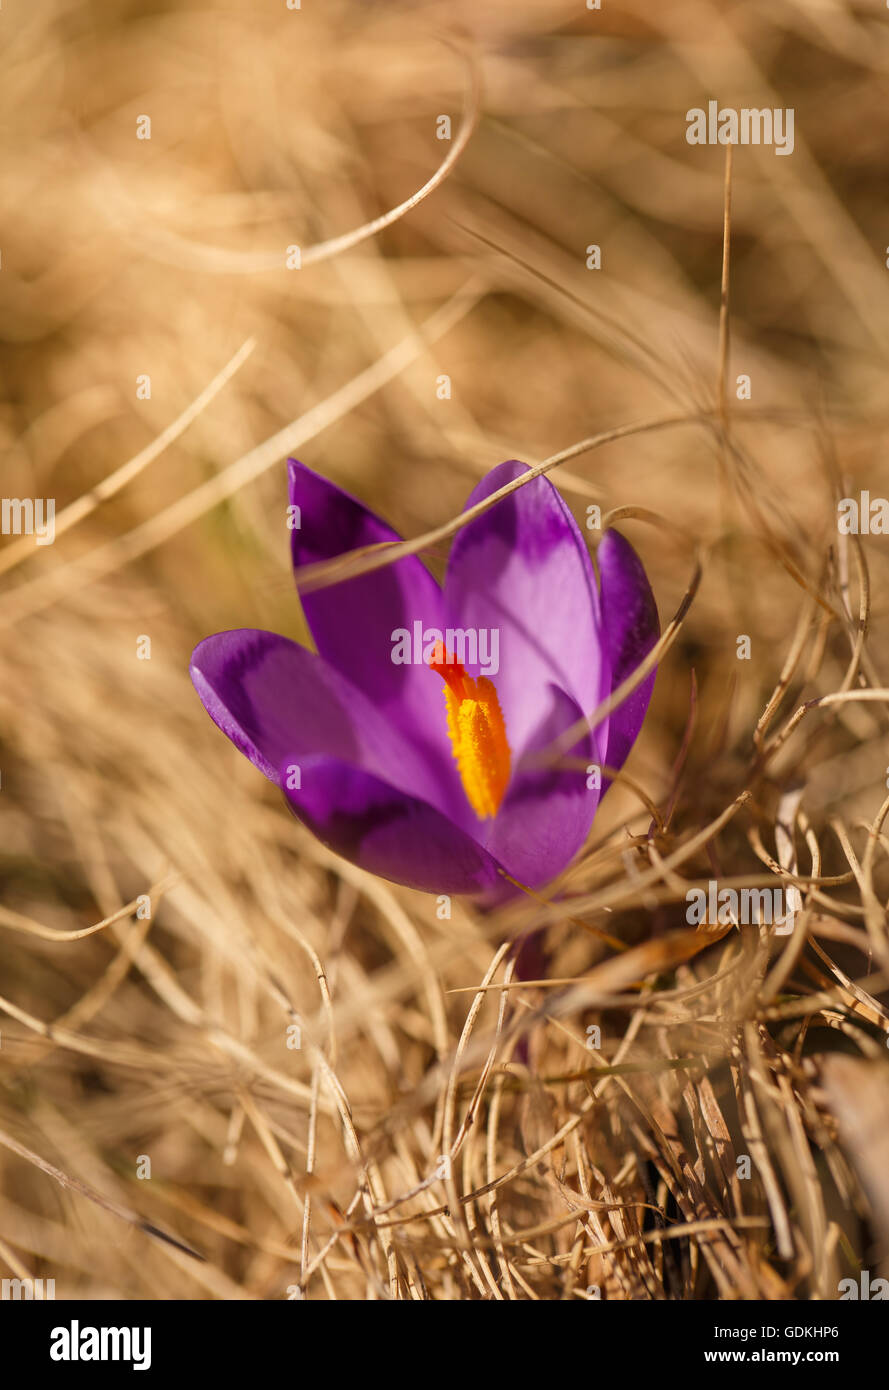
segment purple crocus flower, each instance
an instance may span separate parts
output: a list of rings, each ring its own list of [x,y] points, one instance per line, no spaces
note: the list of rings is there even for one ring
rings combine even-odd
[[[582,534],[555,487],[542,475],[502,499],[455,534],[442,587],[415,555],[304,596],[304,610],[318,654],[280,635],[251,629],[221,632],[198,643],[191,662],[191,677],[208,714],[231,740],[283,792],[296,815],[331,850],[385,878],[428,892],[466,894],[492,903],[512,891],[502,872],[532,888],[553,880],[585,843],[601,794],[589,766],[621,766],[641,728],[654,681],[654,672],[604,721],[555,759],[545,753],[563,733],[581,724],[649,652],[659,633],[657,610],[641,563],[626,539],[608,530],[598,549],[599,584]],[[355,548],[401,538],[359,501],[294,460],[289,461],[290,500],[300,525],[291,532],[294,570]],[[470,507],[528,470],[514,460],[494,467],[470,494]]]

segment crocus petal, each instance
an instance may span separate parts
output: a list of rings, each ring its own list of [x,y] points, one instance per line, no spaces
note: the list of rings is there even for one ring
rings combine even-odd
[[[208,713],[228,737],[271,780],[282,786],[282,769],[316,754],[327,754],[361,766],[406,793],[434,800],[436,784],[430,781],[424,762],[396,722],[384,719],[360,690],[316,654],[283,637],[267,632],[250,629],[219,633],[202,641],[192,655],[191,678]]]
[[[485,899],[504,881],[493,858],[470,836],[428,803],[401,791],[365,770],[334,758],[317,757],[302,760],[301,788],[284,790],[294,813],[325,845],[352,862],[384,878],[425,892],[466,894]]]
[[[505,718],[507,736],[514,754],[521,753],[538,722],[545,689],[552,683],[568,693],[587,714],[593,710],[610,687],[610,676],[600,643],[599,599],[589,552],[573,516],[549,480],[540,476],[508,496],[457,532],[451,551],[445,584],[445,599],[453,621],[465,628],[496,629],[499,633],[499,673],[493,676]],[[467,502],[467,509],[528,470],[524,463],[509,461],[494,468],[476,487]]]
[[[585,714],[573,698],[551,684],[540,703],[547,711],[529,739],[523,762],[518,766],[503,803],[483,840],[486,849],[523,885],[534,888],[554,879],[576,854],[587,837],[600,797],[599,789],[588,787],[588,769],[600,765],[595,736],[587,728],[570,749],[553,750],[555,740],[582,721]],[[550,762],[535,761],[535,755],[550,753]],[[557,752],[560,761],[551,760]]]
[[[438,584],[416,556],[410,556],[369,573],[302,596],[303,609],[319,654],[364,692],[382,715],[410,729],[410,736],[440,789],[436,801],[456,820],[469,824],[471,817],[452,758],[439,680],[425,664],[395,664],[393,634],[402,629],[413,635],[415,622],[421,629],[443,629],[443,598]],[[301,566],[331,558],[361,546],[401,540],[400,536],[360,501],[292,458],[288,463],[290,503],[299,508],[299,526],[291,531],[292,558],[297,582]]]
[[[616,688],[640,663],[657,641],[660,631],[657,607],[642,564],[629,542],[616,531],[609,530],[603,538],[597,553],[601,587],[601,605],[605,645],[612,672],[612,690]],[[630,696],[611,713],[605,762],[616,770],[621,767],[638,735],[652,694],[656,674],[653,670]]]

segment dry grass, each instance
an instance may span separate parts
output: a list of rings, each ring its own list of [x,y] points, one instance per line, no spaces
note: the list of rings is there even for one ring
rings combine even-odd
[[[592,13],[576,0],[279,6],[38,2],[2,9],[0,415],[4,496],[54,496],[65,525],[52,548],[6,538],[0,554],[0,875],[0,1271],[55,1278],[58,1297],[576,1299],[836,1298],[839,1278],[889,1262],[889,972],[887,540],[837,535],[836,499],[864,487],[887,496],[885,383],[889,345],[885,202],[889,33],[863,5],[612,2]],[[283,458],[289,450],[368,500],[440,565],[466,492],[489,466],[508,456],[539,462],[568,451],[550,473],[582,520],[590,502],[618,520],[646,560],[666,628],[655,698],[645,730],[581,857],[547,893],[488,916],[375,881],[323,851],[208,721],[186,677],[191,645],[218,628],[254,625],[303,636],[287,563]],[[795,107],[796,151],[734,150],[729,313],[721,323],[725,151],[685,144],[685,111],[715,95],[725,105]],[[702,935],[685,925],[687,887],[709,881],[797,886],[800,909],[790,937],[746,926]],[[508,942],[544,926],[549,957],[542,981],[517,982]],[[373,236],[345,237],[412,199],[451,153],[435,190]],[[452,145],[434,139],[439,114],[453,117]],[[585,270],[585,247],[602,245],[603,270]],[[291,244],[304,247],[301,271],[282,266]],[[751,375],[752,400],[735,399],[737,374]],[[151,141],[134,138],[141,114],[152,115]],[[138,374],[151,374],[151,400],[136,399]]]

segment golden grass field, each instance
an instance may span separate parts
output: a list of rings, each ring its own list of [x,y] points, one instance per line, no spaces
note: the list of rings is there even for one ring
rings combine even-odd
[[[887,495],[889,12],[874,0],[672,1],[484,0],[156,3],[5,0],[0,13],[0,425],[3,497],[56,499],[56,542],[0,537],[0,1275],[55,1279],[58,1299],[838,1299],[839,1280],[889,1274],[889,799],[889,537],[838,532],[839,498]],[[440,921],[435,899],[374,878],[326,851],[209,721],[187,677],[192,646],[220,628],[259,627],[307,640],[289,566],[285,517],[287,453],[363,498],[410,539],[448,525],[481,475],[504,458],[538,463],[566,452],[549,474],[582,524],[592,503],[614,518],[646,563],[664,629],[654,699],[641,736],[582,853],[556,884],[490,914],[458,900]],[[792,934],[744,925],[702,934],[685,923],[686,890],[709,881],[799,889]],[[686,143],[686,111],[716,97],[724,106],[795,109],[795,149],[698,147]],[[546,980],[517,982],[509,943],[545,926]],[[449,539],[437,537],[421,553],[439,575]]]

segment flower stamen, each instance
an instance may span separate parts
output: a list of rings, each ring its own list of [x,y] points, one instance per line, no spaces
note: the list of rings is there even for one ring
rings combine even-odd
[[[428,664],[444,678],[448,730],[456,763],[467,798],[479,819],[488,819],[495,815],[503,799],[510,776],[510,749],[506,738],[505,725],[496,690],[492,681],[486,677],[471,678],[463,665],[438,641]]]

